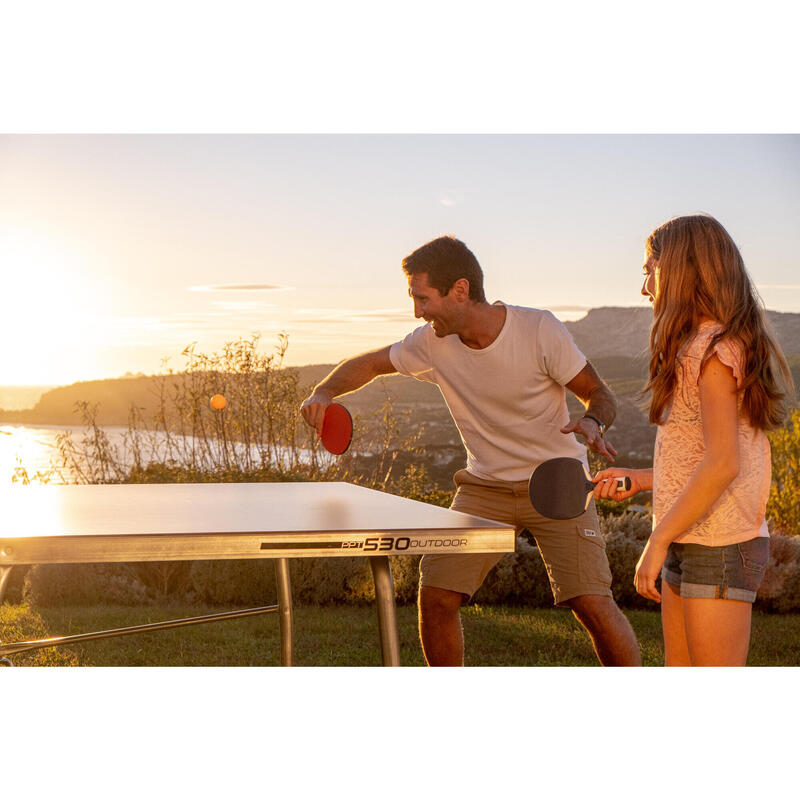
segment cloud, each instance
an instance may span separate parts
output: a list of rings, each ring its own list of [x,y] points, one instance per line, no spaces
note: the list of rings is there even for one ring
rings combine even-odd
[[[275,304],[266,303],[262,301],[212,301],[211,305],[224,311],[228,311],[240,313],[249,312],[256,312],[271,308],[275,308]]]
[[[226,284],[224,285],[194,286],[188,287],[188,290],[194,292],[226,292],[230,291],[237,292],[263,292],[288,291],[293,290],[294,287],[264,284]]]
[[[98,327],[106,329],[112,336],[127,342],[132,338],[140,341],[142,336],[177,335],[184,337],[188,334],[202,335],[215,334],[234,336],[240,334],[243,329],[256,328],[271,330],[275,328],[275,323],[267,318],[257,309],[223,309],[203,312],[178,312],[170,316],[152,317],[141,316],[111,317],[99,320]]]
[[[439,202],[442,206],[449,207],[463,203],[463,197],[459,192],[448,190],[440,193],[438,198]]]
[[[366,349],[379,334],[385,336],[387,342],[400,338],[400,332],[411,330],[416,325],[411,308],[348,309],[308,308],[277,313],[277,309],[260,300],[237,299],[235,294],[229,299],[214,300],[206,310],[177,311],[171,314],[146,316],[109,317],[97,320],[97,329],[102,331],[109,346],[128,348],[157,348],[166,356],[174,355],[192,341],[204,341],[206,347],[214,347],[213,342],[232,341],[258,333],[262,336],[262,342],[269,344],[279,332],[288,332],[295,352],[298,346],[315,349]],[[308,355],[310,361],[328,357]]]
[[[296,318],[295,322],[300,324],[339,323],[394,323],[398,322],[407,323],[414,320],[412,308],[394,309],[361,310],[343,309],[299,309],[295,311]]]

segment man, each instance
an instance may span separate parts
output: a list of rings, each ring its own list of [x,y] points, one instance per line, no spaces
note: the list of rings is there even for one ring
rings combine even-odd
[[[640,665],[640,653],[634,632],[612,598],[610,571],[593,501],[582,517],[567,521],[546,520],[531,507],[526,484],[533,469],[546,459],[568,455],[586,461],[586,450],[574,436],[579,433],[592,449],[611,461],[616,452],[603,438],[604,430],[615,420],[616,401],[558,320],[550,312],[485,301],[482,271],[473,253],[460,241],[447,235],[427,243],[402,260],[416,317],[427,322],[400,342],[342,361],[314,390],[300,408],[305,421],[320,433],[325,410],[335,397],[352,392],[382,374],[397,372],[439,385],[460,433],[467,453],[466,469],[455,473],[457,490],[452,509],[527,528],[534,536],[546,566],[556,605],[570,608],[589,634],[600,662],[605,665]],[[424,555],[420,563],[419,624],[423,652],[429,665],[462,665],[464,647],[459,607],[472,596],[501,555],[441,555]],[[564,386],[587,406],[584,416],[570,423]]]

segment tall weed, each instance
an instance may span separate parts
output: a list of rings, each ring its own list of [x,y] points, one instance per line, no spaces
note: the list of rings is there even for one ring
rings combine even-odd
[[[411,412],[397,413],[389,395],[372,418],[355,417],[353,443],[345,454],[335,458],[321,447],[314,431],[301,420],[298,407],[313,387],[300,385],[298,370],[283,366],[289,338],[281,334],[272,353],[260,354],[258,336],[226,344],[220,352],[206,356],[191,345],[181,353],[186,365],[179,371],[168,369],[156,379],[154,411],[146,418],[141,409],[132,406],[121,444],[114,443],[98,422],[98,406],[83,402],[76,407],[85,428],[78,438],[65,431],[58,439],[61,470],[79,483],[182,483],[298,481],[345,481],[442,505],[448,504],[453,492],[430,485],[420,445],[422,428],[404,436],[402,422]],[[263,597],[274,574],[270,563],[230,562],[156,562],[124,565],[40,566],[28,572],[25,595],[40,605],[87,602],[90,596],[123,603],[197,597],[209,602],[237,602],[245,597]],[[365,600],[372,588],[368,566],[363,559],[328,559],[322,574],[312,560],[293,560],[295,597],[315,602],[308,587],[316,586],[327,601]],[[209,401],[214,394],[224,394],[228,404],[221,412],[211,408]],[[399,569],[394,581],[400,589],[407,581],[398,581]]]

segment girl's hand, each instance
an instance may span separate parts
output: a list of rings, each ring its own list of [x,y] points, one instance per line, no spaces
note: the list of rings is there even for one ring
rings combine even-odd
[[[646,477],[650,474],[650,470],[639,470],[620,468],[608,468],[597,473],[592,479],[595,483],[594,496],[595,500],[604,499],[619,502],[631,497],[639,492],[649,490],[653,481],[647,481]],[[631,485],[630,490],[618,490],[616,478],[630,477]]]
[[[659,576],[668,551],[668,544],[661,544],[651,536],[637,564],[634,579],[634,585],[637,593],[658,603],[661,603],[661,596],[656,587],[656,581]]]

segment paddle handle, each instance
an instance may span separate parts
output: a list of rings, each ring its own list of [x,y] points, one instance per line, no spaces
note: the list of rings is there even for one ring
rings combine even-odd
[[[631,477],[625,476],[615,478],[617,485],[617,491],[621,492],[631,490]],[[593,491],[596,484],[590,481],[586,481],[586,487],[587,491]],[[604,479],[604,482],[608,479]]]

